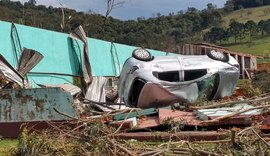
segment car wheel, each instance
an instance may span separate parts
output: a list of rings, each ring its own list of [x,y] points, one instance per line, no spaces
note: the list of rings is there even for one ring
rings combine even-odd
[[[211,51],[207,53],[207,56],[215,60],[226,62],[230,61],[229,60],[229,56],[228,55],[223,53],[223,52],[212,50]]]
[[[139,48],[137,49],[135,49],[132,54],[133,57],[139,60],[144,61],[150,61],[152,58],[151,53],[145,49]]]

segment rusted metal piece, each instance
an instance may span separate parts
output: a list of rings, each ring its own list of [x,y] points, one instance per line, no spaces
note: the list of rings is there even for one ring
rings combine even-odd
[[[154,132],[156,133],[151,132],[147,132],[129,133],[120,133],[115,135],[116,138],[125,140],[134,139],[140,141],[170,141],[168,140],[177,141],[181,140],[196,141],[200,141],[204,140],[207,141],[214,140],[218,140],[226,138],[228,135],[228,133],[226,132],[206,131],[186,131],[184,132],[169,133],[167,132]]]
[[[77,117],[77,115],[73,108],[72,103],[72,99],[71,95],[63,91],[59,88],[38,88],[34,89],[8,89],[0,90],[0,122],[6,122],[29,121],[52,120],[68,120],[69,118],[63,116],[55,112],[52,108],[55,108],[72,116]]]
[[[260,130],[264,133],[270,133],[270,115],[266,116],[268,117],[265,117],[264,123],[260,126]]]
[[[220,125],[232,125],[230,126],[237,125],[250,126],[252,124],[253,120],[252,121],[252,116],[244,115],[240,115],[238,116],[232,117],[220,120],[217,122],[204,124],[204,126],[209,126],[213,125],[211,126],[215,125],[217,126]],[[209,118],[209,120],[211,120],[216,118],[218,117],[213,117]]]
[[[54,111],[54,108],[71,116],[77,118],[78,116],[72,105],[72,98],[70,94],[61,90],[60,88],[37,88],[35,89],[6,89],[0,90],[0,135],[5,137],[6,134],[8,137],[12,136],[16,137],[19,131],[18,127],[23,123],[28,123],[33,124],[42,122],[53,121],[57,122],[58,121],[67,121],[71,119],[58,113]],[[8,130],[11,132],[6,132]]]
[[[55,128],[51,125],[64,125],[72,127],[74,127],[77,125],[71,120],[59,120],[55,121],[36,121],[18,122],[8,122],[0,123],[0,134],[2,137],[9,138],[16,138],[19,136],[21,127],[23,126],[27,126],[28,130],[29,133],[36,132],[41,132],[47,129],[51,129]]]
[[[260,132],[266,133],[270,133],[270,126],[265,124],[262,125],[258,128],[262,131]]]

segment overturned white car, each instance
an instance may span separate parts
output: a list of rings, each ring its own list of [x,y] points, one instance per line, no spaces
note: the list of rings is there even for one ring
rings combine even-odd
[[[218,51],[212,51],[205,55],[187,55],[165,56],[158,56],[152,57],[150,53],[146,50],[140,48],[133,51],[133,57],[129,58],[125,63],[120,76],[118,94],[122,101],[127,105],[133,107],[145,108],[156,107],[161,107],[176,103],[184,104],[185,103],[193,103],[199,100],[211,100],[220,98],[231,95],[239,77],[239,64],[234,58]]]

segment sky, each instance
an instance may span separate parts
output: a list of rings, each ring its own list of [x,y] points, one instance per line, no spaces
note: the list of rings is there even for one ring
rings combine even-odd
[[[176,13],[181,10],[185,10],[189,7],[194,7],[200,10],[206,8],[207,3],[211,3],[215,5],[219,8],[223,6],[226,0],[115,0],[116,3],[124,1],[123,6],[113,9],[110,15],[115,18],[123,20],[136,19],[139,17],[143,17],[147,18],[152,17],[158,13],[162,15],[167,15],[172,12]],[[93,12],[100,14],[105,15],[107,6],[106,4],[106,0],[36,0],[37,5],[44,5],[49,6],[60,7],[60,2],[64,7],[74,9],[78,11],[82,11],[87,12],[90,10]],[[23,3],[29,0],[19,0]],[[11,0],[14,1],[19,1],[17,0]]]

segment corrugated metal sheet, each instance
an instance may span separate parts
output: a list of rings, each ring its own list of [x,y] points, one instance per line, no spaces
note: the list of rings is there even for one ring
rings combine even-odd
[[[93,80],[88,89],[85,96],[86,99],[97,102],[106,102],[106,96],[105,87],[107,80],[105,77],[93,77]],[[124,109],[127,107],[123,105],[110,105],[111,108],[118,109]],[[101,106],[97,106],[104,111],[110,111],[110,109]]]
[[[78,87],[74,85],[70,84],[41,84],[43,85],[39,84],[39,86],[43,87],[47,87],[54,88],[58,87],[62,89],[67,92],[68,92],[73,96],[81,92],[81,89]]]
[[[232,107],[226,107],[211,109],[205,109],[197,110],[197,112],[196,112],[198,116],[201,120],[207,120],[212,117],[215,117],[229,115],[237,112],[246,110],[254,107],[252,106],[244,103],[242,104],[236,105]],[[255,109],[257,110],[253,110],[240,114],[243,115],[248,115],[252,116],[253,115],[257,115],[261,114],[261,109]]]
[[[12,67],[4,57],[0,54],[0,75],[4,76],[6,79],[12,82],[14,82],[21,86],[23,86],[23,80],[24,80],[22,76]]]
[[[17,69],[19,73],[23,76],[30,71],[43,59],[43,55],[36,51],[31,49],[24,48],[19,60],[18,65],[18,69]]]
[[[85,82],[87,84],[87,88],[88,86],[91,82],[93,78],[92,79],[91,65],[89,57],[88,48],[88,41],[87,41],[88,39],[85,32],[82,27],[81,25],[75,29],[74,32],[75,33],[70,33],[70,37],[73,38],[81,40],[84,44],[83,56],[82,61],[83,59],[82,65],[83,75]]]
[[[106,102],[105,93],[105,87],[104,87],[106,83],[107,79],[104,77],[93,77],[92,83],[90,85],[86,93],[85,98],[93,101],[100,102]]]

